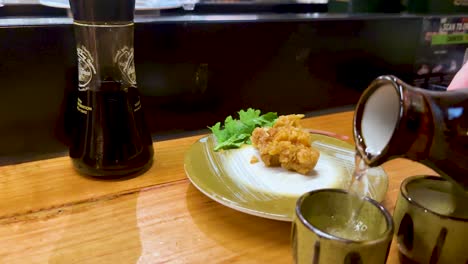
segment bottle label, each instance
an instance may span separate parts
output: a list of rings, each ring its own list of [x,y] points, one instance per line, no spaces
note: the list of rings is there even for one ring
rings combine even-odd
[[[134,62],[134,49],[127,46],[124,46],[122,49],[118,50],[115,56],[114,57],[114,63],[116,63],[125,81],[127,81],[130,85],[135,86],[136,86],[136,76]]]
[[[78,47],[77,46],[78,64],[79,84],[78,90],[80,91],[84,91],[89,90],[89,86],[88,86],[91,81],[96,73],[96,68],[94,64],[94,60],[91,54],[84,45],[82,45]]]

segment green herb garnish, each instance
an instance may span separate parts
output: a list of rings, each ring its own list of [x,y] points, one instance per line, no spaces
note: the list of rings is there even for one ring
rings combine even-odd
[[[223,127],[220,121],[210,128],[217,140],[217,144],[214,149],[214,150],[238,148],[243,144],[251,144],[250,136],[256,127],[271,127],[278,117],[277,113],[271,112],[261,115],[261,111],[250,108],[246,111],[242,110],[238,111],[239,119],[233,119],[231,115],[225,119]]]

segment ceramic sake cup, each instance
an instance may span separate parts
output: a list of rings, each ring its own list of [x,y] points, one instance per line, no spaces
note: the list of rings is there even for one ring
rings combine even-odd
[[[391,215],[382,205],[368,197],[362,199],[343,190],[337,189],[322,189],[307,193],[300,197],[297,202],[292,228],[292,248],[295,263],[311,263],[315,264],[346,263],[377,264],[386,262],[393,234],[393,223]],[[341,230],[345,225],[352,230],[345,234]],[[352,212],[358,212],[355,217],[351,217]],[[350,225],[349,219],[354,219]]]
[[[453,263],[468,263],[468,196],[457,188],[450,182],[440,177],[430,176],[414,176],[404,180],[401,185],[394,214],[395,234],[398,245],[400,259],[402,263],[428,263],[432,264]]]

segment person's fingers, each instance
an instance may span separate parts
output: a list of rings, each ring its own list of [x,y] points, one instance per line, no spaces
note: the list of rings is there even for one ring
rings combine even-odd
[[[461,69],[456,74],[448,87],[448,90],[452,90],[464,88],[468,88],[468,63],[465,63]]]

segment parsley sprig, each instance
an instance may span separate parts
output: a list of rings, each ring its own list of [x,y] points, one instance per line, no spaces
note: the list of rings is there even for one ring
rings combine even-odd
[[[225,120],[223,126],[220,121],[210,128],[210,129],[216,138],[217,144],[214,149],[216,151],[223,149],[229,149],[238,148],[244,144],[251,144],[250,136],[255,128],[260,127],[271,127],[278,117],[277,113],[271,112],[261,115],[261,111],[250,108],[245,111],[241,109],[238,113],[240,119],[235,119],[231,116],[228,116]]]

